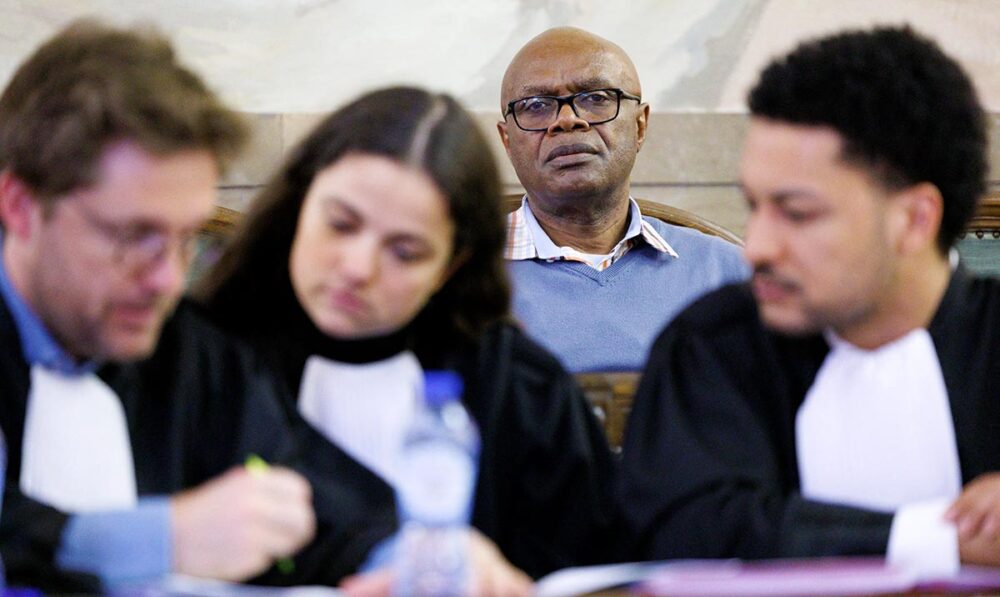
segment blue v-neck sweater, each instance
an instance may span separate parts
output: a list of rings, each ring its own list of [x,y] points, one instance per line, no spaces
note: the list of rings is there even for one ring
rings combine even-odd
[[[644,217],[678,254],[677,258],[658,251],[641,241],[607,269],[599,272],[585,264],[571,261],[522,260],[506,262],[514,285],[513,312],[532,337],[559,357],[571,372],[634,370],[642,368],[653,340],[671,319],[696,298],[724,284],[747,278],[748,270],[738,246],[689,228],[670,225],[654,218]]]

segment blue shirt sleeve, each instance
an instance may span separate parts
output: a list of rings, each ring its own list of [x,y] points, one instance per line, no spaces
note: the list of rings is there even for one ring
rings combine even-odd
[[[57,564],[63,568],[95,574],[107,586],[129,581],[138,581],[158,578],[170,573],[172,561],[171,514],[169,496],[152,496],[139,499],[136,509],[76,514],[71,516],[63,533],[62,540],[56,555]]]

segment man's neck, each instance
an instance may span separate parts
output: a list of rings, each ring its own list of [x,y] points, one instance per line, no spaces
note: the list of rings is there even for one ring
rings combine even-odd
[[[936,253],[932,259],[912,260],[902,266],[883,298],[876,306],[874,312],[856,324],[836,331],[843,339],[858,347],[872,350],[891,342],[916,329],[928,327],[939,307],[948,286],[952,273],[948,257]]]
[[[528,201],[534,216],[539,225],[555,245],[561,247],[570,247],[584,253],[595,254],[607,254],[620,242],[628,229],[630,206],[628,189],[626,188],[612,197],[603,197],[599,199],[585,198],[581,197],[572,203],[566,202],[553,203],[533,196],[529,193]]]
[[[65,347],[44,320],[44,315],[32,301],[31,286],[28,282],[28,271],[31,266],[28,254],[12,239],[5,239],[0,254],[6,286],[0,290],[20,336],[22,353],[29,364],[41,363],[48,367],[69,373],[92,372],[96,367],[96,361],[74,356]]]

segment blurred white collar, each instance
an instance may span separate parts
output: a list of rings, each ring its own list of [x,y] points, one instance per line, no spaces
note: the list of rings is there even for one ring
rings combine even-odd
[[[24,427],[20,484],[21,490],[30,497],[68,512],[83,512],[129,508],[138,503],[133,458],[125,414],[119,396],[95,374],[67,375],[35,364],[31,369],[31,383]]]

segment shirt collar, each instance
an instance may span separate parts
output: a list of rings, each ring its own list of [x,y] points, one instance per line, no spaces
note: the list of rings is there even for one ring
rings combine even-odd
[[[94,372],[99,365],[93,361],[78,363],[63,349],[49,332],[43,323],[19,294],[13,286],[6,271],[6,267],[0,250],[0,296],[11,314],[20,338],[22,354],[29,365],[39,365],[69,375],[81,375]],[[3,234],[0,232],[0,249],[3,246]]]
[[[538,223],[532,212],[525,195],[519,208],[508,215],[508,225],[505,257],[509,260],[543,259],[551,261],[568,259],[573,260],[572,249],[559,247],[554,244]],[[678,255],[665,239],[647,222],[643,218],[637,202],[630,196],[630,213],[629,226],[624,236],[608,255],[605,267],[624,255],[638,239],[642,239],[657,251],[678,259]]]

